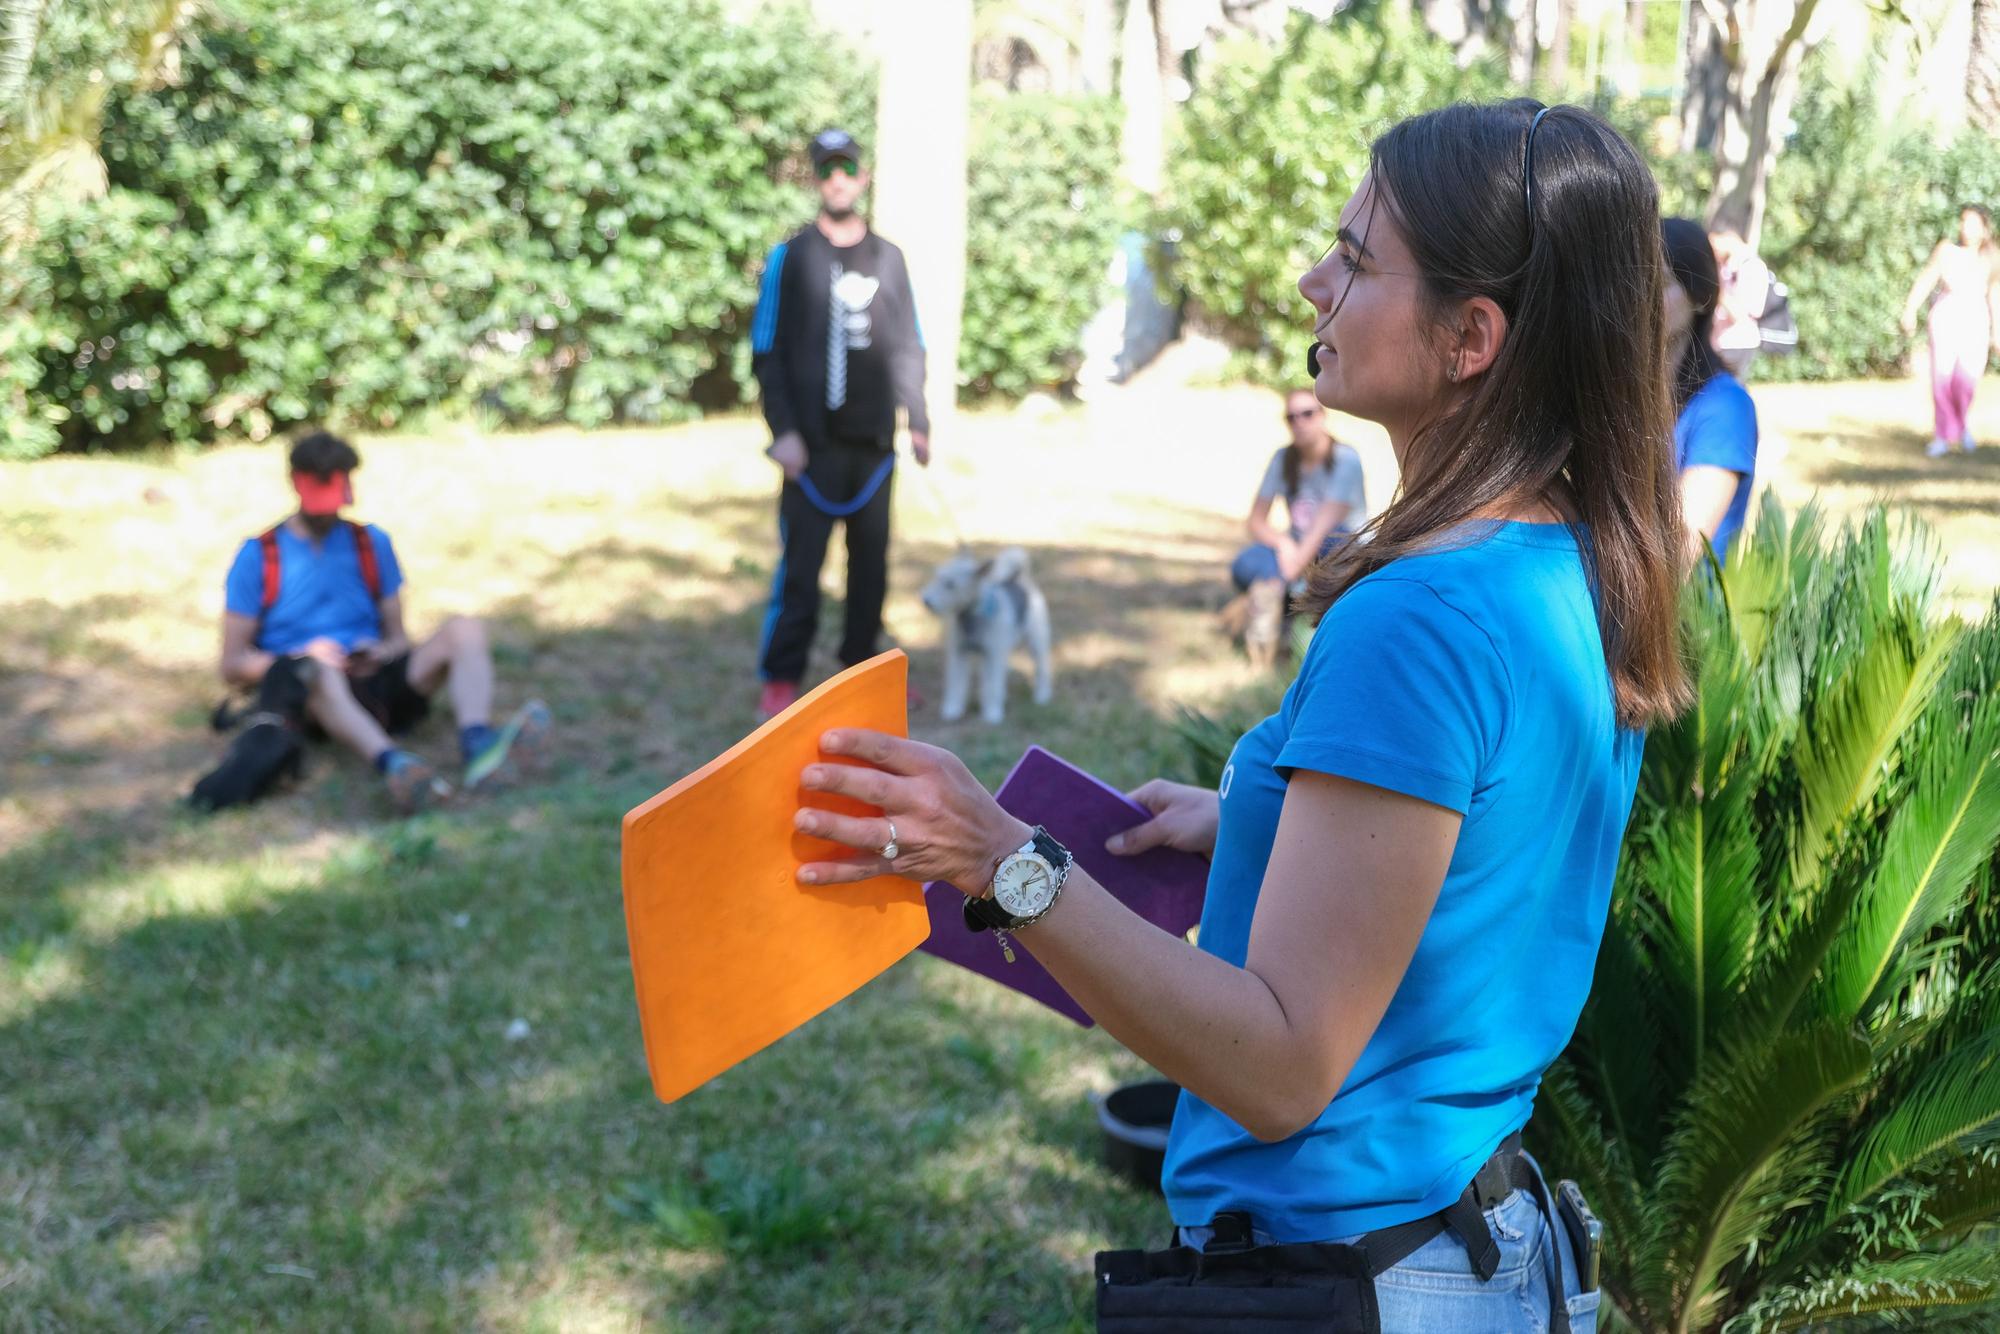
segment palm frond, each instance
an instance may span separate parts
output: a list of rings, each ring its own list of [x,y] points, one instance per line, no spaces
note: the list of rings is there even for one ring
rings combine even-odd
[[[1669,1012],[1665,986],[1645,944],[1658,938],[1664,927],[1640,925],[1637,919],[1659,916],[1654,901],[1622,887],[1632,881],[1635,858],[1628,855],[1620,869],[1621,892],[1614,895],[1613,926],[1605,933],[1593,981],[1590,1004],[1581,1018],[1570,1055],[1588,1073],[1587,1086],[1603,1107],[1606,1133],[1623,1145],[1633,1164],[1644,1164],[1647,1185],[1665,1129],[1665,1108],[1671,1090],[1685,1084],[1685,1047],[1676,1046],[1676,1059],[1669,1068],[1662,1038],[1670,1027],[1661,1020]]]
[[[1823,1026],[1784,1033],[1768,1043],[1720,1051],[1692,1086],[1677,1115],[1659,1179],[1660,1195],[1672,1221],[1669,1260],[1684,1316],[1693,1311],[1702,1324],[1719,1300],[1716,1277],[1767,1235],[1775,1218],[1812,1188],[1810,1157],[1803,1152],[1816,1120],[1840,1097],[1866,1079],[1871,1062],[1869,1044],[1849,1030]]]
[[[1609,1133],[1590,1100],[1579,1090],[1576,1073],[1560,1060],[1545,1073],[1527,1133],[1539,1160],[1562,1164],[1562,1174],[1576,1180],[1615,1243],[1605,1260],[1613,1272],[1606,1285],[1617,1289],[1631,1305],[1636,1297],[1663,1308],[1668,1295],[1658,1279],[1662,1246],[1660,1211],[1649,1202],[1625,1145]]]
[[[1910,615],[1886,616],[1854,651],[1845,673],[1825,692],[1804,734],[1798,766],[1804,795],[1791,870],[1796,883],[1809,883],[1816,879],[1831,847],[1880,787],[1902,736],[1923,711],[1951,658],[1957,635],[1951,626],[1928,628]]]
[[[1862,1201],[1897,1176],[1968,1135],[2000,1124],[2000,1026],[1939,1056],[1868,1128],[1847,1158],[1848,1162],[1826,1204],[1827,1216],[1832,1217]]]
[[[1666,813],[1646,853],[1647,877],[1662,906],[1665,932],[1657,944],[1660,969],[1687,999],[1686,1036],[1693,1050],[1687,1071],[1698,1076],[1721,1018],[1750,970],[1759,922],[1759,851],[1752,828],[1749,785],[1720,780],[1715,790],[1700,792]]]
[[[1990,1244],[1968,1244],[1943,1253],[1923,1253],[1856,1265],[1837,1274],[1768,1292],[1722,1327],[1726,1334],[1750,1334],[1817,1327],[1850,1328],[1849,1322],[1878,1321],[1885,1313],[1988,1304],[2000,1298],[2000,1247]]]
[[[1872,998],[1910,975],[1916,964],[1911,948],[1958,908],[1976,872],[1991,861],[2000,839],[2000,697],[1988,697],[1957,735],[1936,735],[1919,759],[1915,785],[1891,816],[1879,861],[1845,917],[1845,929],[1827,957],[1815,998],[1821,1013],[1838,1020],[1854,1020],[1865,1013]]]
[[[1775,619],[1783,608],[1794,604],[1821,556],[1825,513],[1814,499],[1790,517],[1773,491],[1767,489],[1763,494],[1758,519],[1747,539],[1739,544],[1723,574],[1722,585],[1736,636],[1752,664],[1762,659]]]
[[[1928,1228],[1932,1237],[1939,1240],[1954,1239],[1976,1227],[2000,1223],[2000,1154],[1989,1149],[1975,1156],[1955,1158],[1946,1167],[1925,1204]]]

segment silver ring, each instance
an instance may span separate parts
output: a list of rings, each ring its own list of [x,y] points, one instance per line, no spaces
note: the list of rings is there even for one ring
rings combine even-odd
[[[893,862],[898,856],[900,851],[897,840],[896,829],[892,820],[885,816],[889,829],[889,839],[879,850],[878,855],[885,861]]]

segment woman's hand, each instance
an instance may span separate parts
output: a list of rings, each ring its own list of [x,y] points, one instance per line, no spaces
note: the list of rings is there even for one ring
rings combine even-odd
[[[800,867],[800,881],[816,885],[852,883],[890,873],[917,881],[944,880],[972,896],[986,896],[998,861],[1026,843],[1032,831],[1020,820],[1006,813],[952,752],[874,731],[837,729],[821,737],[822,752],[861,760],[865,766],[821,763],[808,766],[800,776],[804,789],[845,796],[882,809],[882,816],[850,816],[816,808],[801,808],[793,819],[799,831],[851,847],[861,855],[848,861],[811,863]],[[891,821],[898,851],[893,863],[878,855],[890,840]]]
[[[1214,851],[1219,825],[1219,797],[1215,791],[1155,778],[1129,795],[1153,814],[1152,819],[1108,840],[1107,850],[1127,857],[1160,845],[1209,857]]]

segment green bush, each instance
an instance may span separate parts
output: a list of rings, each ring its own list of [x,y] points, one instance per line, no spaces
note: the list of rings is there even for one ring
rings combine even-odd
[[[179,86],[112,101],[102,141],[111,191],[93,204],[45,203],[22,283],[30,318],[0,341],[0,401],[30,426],[0,440],[18,455],[61,444],[118,446],[326,419],[386,427],[421,409],[486,404],[514,422],[657,422],[692,415],[700,393],[731,402],[757,272],[768,246],[810,210],[797,159],[810,132],[833,119],[865,127],[865,73],[799,10],[734,25],[714,0],[620,0],[555,8],[522,0],[418,0],[362,7],[332,0],[225,0],[185,49]]]
[[[1962,203],[2000,200],[2000,143],[1970,131],[1942,148],[1927,135],[1881,119],[1872,86],[1838,89],[1816,73],[1807,79],[1795,117],[1799,127],[1774,173],[1761,252],[1788,288],[1800,333],[1800,350],[1793,358],[1759,360],[1760,373],[1775,378],[1833,379],[1897,374],[1911,345],[1897,324],[1911,281],[1937,241],[1955,235]]]
[[[968,257],[959,376],[969,396],[1012,395],[1069,384],[1078,368],[1083,327],[1109,296],[1105,275],[1120,233],[1118,111],[1112,98],[980,94],[975,102],[968,188]]]
[[[1345,17],[1323,24],[1295,15],[1284,43],[1274,49],[1248,37],[1221,45],[1184,110],[1170,166],[1166,225],[1179,234],[1179,256],[1172,275],[1189,296],[1200,321],[1245,354],[1246,370],[1275,383],[1297,378],[1298,353],[1310,329],[1310,309],[1296,291],[1297,278],[1331,245],[1339,211],[1364,172],[1371,140],[1402,116],[1450,102],[1493,98],[1504,92],[1499,74],[1487,63],[1460,70],[1450,48],[1387,8],[1374,18]]]
[[[1941,554],[1919,530],[1897,534],[1882,512],[1831,536],[1814,508],[1790,518],[1770,502],[1716,587],[1695,580],[1684,602],[1698,669],[1695,709],[1649,737],[1592,994],[1570,1048],[1545,1078],[1529,1137],[1550,1169],[1579,1180],[1606,1226],[1605,1299],[1638,1331],[1862,1330],[1890,1327],[1883,1313],[1908,1312],[1907,1328],[1994,1329],[2000,1301],[2000,885],[1994,870],[2000,823],[2000,607],[1968,626],[1935,607]]]

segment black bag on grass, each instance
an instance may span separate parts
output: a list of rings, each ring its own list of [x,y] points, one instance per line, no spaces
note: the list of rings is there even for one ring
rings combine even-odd
[[[297,778],[303,771],[304,746],[302,733],[312,672],[318,667],[311,659],[283,657],[273,663],[260,685],[251,710],[246,716],[231,709],[228,700],[217,706],[211,725],[223,732],[240,721],[245,725],[232,741],[223,762],[197,781],[187,800],[197,810],[211,812],[252,802],[266,795],[286,778]]]

